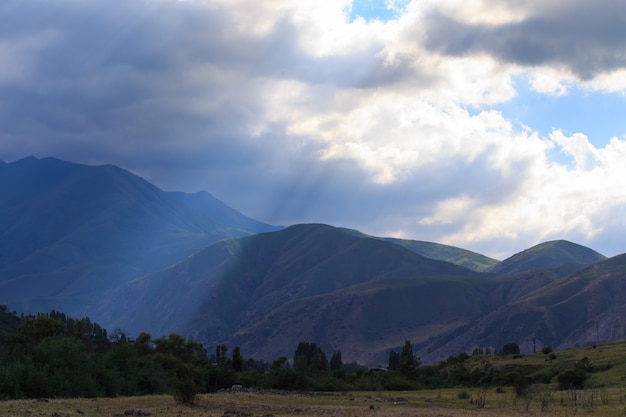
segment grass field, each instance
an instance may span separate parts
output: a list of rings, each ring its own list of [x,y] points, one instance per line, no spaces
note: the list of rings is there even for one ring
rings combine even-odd
[[[325,394],[313,393],[248,392],[208,394],[199,396],[197,406],[178,406],[171,396],[153,396],[107,399],[59,399],[8,401],[0,402],[0,416],[48,416],[52,417],[79,416],[107,417],[114,416],[124,416],[127,410],[142,410],[143,415],[159,416],[218,417],[279,417],[286,416],[353,417],[364,416],[393,417],[414,416],[437,417],[496,416],[603,416],[624,416],[626,411],[624,397],[626,391],[615,388],[600,390],[585,390],[575,392],[544,390],[534,386],[534,392],[526,399],[516,399],[511,391],[498,393],[495,389],[485,390],[465,390],[470,398],[459,399],[460,389],[424,391],[371,393],[366,392]]]

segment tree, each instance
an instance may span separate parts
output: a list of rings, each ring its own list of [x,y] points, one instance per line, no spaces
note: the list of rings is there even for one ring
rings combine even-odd
[[[341,351],[339,350],[335,350],[332,354],[330,362],[330,367],[331,371],[341,370],[343,366]]]
[[[268,380],[266,382],[266,387],[277,389],[305,389],[308,383],[307,378],[303,373],[297,373],[290,369],[287,357],[281,356],[272,362]],[[304,357],[300,357],[298,361],[304,364]]]
[[[287,357],[283,356],[281,356],[273,361],[271,365],[271,370],[275,370],[286,369],[288,366],[288,361]]]
[[[231,356],[233,370],[236,372],[241,372],[243,369],[243,361],[244,363],[243,357],[241,354],[241,350],[239,346],[237,346],[233,348],[232,353],[232,358]]]
[[[511,383],[516,393],[516,397],[521,398],[526,397],[529,389],[532,384],[532,380],[529,376],[518,370],[511,373],[507,376]]]
[[[400,356],[397,352],[392,350],[389,354],[388,365],[388,369],[394,371],[399,370]]]
[[[399,358],[399,371],[401,375],[408,379],[415,378],[417,373],[417,369],[421,363],[420,358],[414,355],[411,343],[408,339],[406,339]]]
[[[512,354],[520,354],[520,349],[518,344],[514,342],[509,342],[504,345],[501,350],[501,354],[503,355]]]
[[[226,345],[224,344],[218,344],[217,346],[216,344],[215,355],[217,364],[221,367],[225,367],[226,366],[227,358],[227,353],[228,349]]]
[[[134,342],[135,349],[140,356],[146,356],[154,352],[152,338],[150,334],[151,333],[141,332]]]
[[[328,364],[326,355],[320,347],[316,343],[310,342],[300,342],[294,355],[294,364],[297,366],[302,366],[307,373],[322,371],[326,371]]]
[[[62,322],[41,314],[40,316],[34,317],[30,317],[23,319],[18,329],[18,333],[24,336],[31,341],[36,342],[42,341],[43,339],[56,336],[62,336],[65,332],[65,327]]]

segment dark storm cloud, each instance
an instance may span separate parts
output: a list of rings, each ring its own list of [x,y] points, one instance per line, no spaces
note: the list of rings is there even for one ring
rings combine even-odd
[[[595,2],[584,1],[560,2],[547,2],[532,9],[530,15],[522,21],[498,25],[478,24],[469,24],[440,13],[434,13],[426,20],[428,37],[426,43],[428,49],[445,54],[458,56],[479,53],[488,53],[500,60],[525,66],[553,65],[569,69],[583,79],[589,79],[601,73],[626,67],[626,56],[623,52],[626,48],[626,3],[607,0]]]
[[[19,79],[0,80],[0,152],[8,161],[31,153],[43,156],[52,155],[84,162],[100,163],[111,162],[133,169],[156,173],[165,160],[184,165],[202,157],[209,162],[228,160],[231,164],[248,163],[249,159],[237,157],[248,140],[248,129],[264,116],[257,88],[249,78],[236,73],[255,68],[263,73],[260,56],[272,46],[288,54],[291,47],[272,33],[264,39],[244,42],[231,31],[228,18],[207,8],[191,4],[156,2],[32,2],[11,2],[0,10],[0,42],[17,45],[24,43],[29,47],[15,48],[13,59],[24,63],[25,68]],[[169,177],[177,175],[171,170],[155,177]]]
[[[119,2],[96,0],[88,2],[71,0],[53,2],[32,0],[28,2],[13,1],[4,3],[0,10],[0,44],[14,45],[11,58],[25,67],[17,79],[0,78],[0,151],[6,159],[16,158],[28,153],[47,154],[105,162],[128,163],[140,152],[144,155],[167,153],[168,157],[181,158],[207,153],[210,159],[218,155],[231,160],[230,150],[248,146],[250,128],[262,122],[265,116],[258,79],[291,79],[310,84],[327,84],[342,88],[367,88],[403,79],[409,73],[405,65],[386,65],[376,54],[381,45],[343,56],[313,58],[298,47],[298,31],[287,18],[279,18],[267,33],[256,36],[238,28],[237,22],[222,8],[212,8],[203,4],[140,0]]]

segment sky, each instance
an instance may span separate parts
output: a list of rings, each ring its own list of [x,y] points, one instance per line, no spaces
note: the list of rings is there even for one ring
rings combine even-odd
[[[135,173],[167,191],[208,192],[248,216],[271,224],[324,223],[357,229],[368,234],[437,242],[457,246],[502,259],[536,244],[555,239],[567,239],[611,256],[626,253],[626,3],[609,0],[320,0],[127,0],[119,3],[106,0],[7,0],[0,2],[0,160],[10,162],[26,156],[53,157],[91,165],[111,163]]]

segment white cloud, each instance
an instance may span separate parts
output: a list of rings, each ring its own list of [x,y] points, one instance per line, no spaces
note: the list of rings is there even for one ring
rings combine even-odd
[[[626,142],[613,138],[605,148],[598,149],[589,143],[584,135],[577,134],[567,137],[559,131],[554,131],[550,138],[576,159],[576,165],[571,168],[549,162],[537,155],[537,162],[527,169],[519,171],[523,184],[513,196],[506,200],[501,200],[492,205],[466,205],[463,215],[473,220],[464,222],[459,218],[453,220],[464,224],[460,230],[446,237],[443,241],[472,246],[489,245],[495,256],[507,256],[507,249],[515,241],[528,243],[517,245],[519,251],[529,244],[567,237],[572,240],[591,241],[600,241],[603,233],[612,233],[612,227],[623,227],[621,217],[614,214],[622,211],[626,202],[626,191],[623,186],[623,179],[626,172],[623,162],[626,152]],[[446,205],[451,202],[443,202],[442,213],[451,213]],[[507,242],[498,251],[496,242]],[[453,207],[459,201],[452,201]]]
[[[603,73],[592,79],[581,83],[581,85],[592,90],[613,93],[617,92],[623,95],[626,93],[626,69],[619,69],[617,70]]]
[[[572,156],[575,161],[575,168],[578,170],[584,170],[589,171],[594,169],[599,163],[598,156],[598,150],[590,143],[585,135],[581,133],[577,133],[567,138],[559,129],[550,135],[551,139],[561,147],[564,152]]]
[[[548,69],[549,70],[539,70],[531,72],[530,75],[529,80],[531,88],[536,92],[552,96],[563,96],[568,94],[568,85],[575,83],[575,78],[563,73]]]

